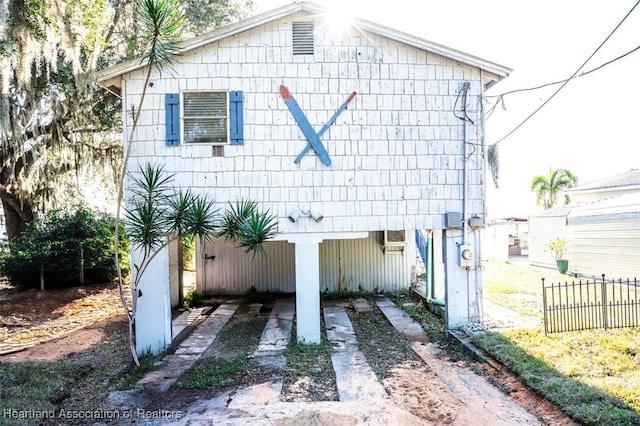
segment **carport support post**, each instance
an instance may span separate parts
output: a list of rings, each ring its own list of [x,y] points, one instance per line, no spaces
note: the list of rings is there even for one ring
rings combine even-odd
[[[144,272],[138,287],[138,296],[135,317],[136,352],[140,355],[148,351],[155,355],[161,353],[172,343],[172,331],[170,283],[169,248],[164,246],[158,253]],[[131,266],[142,263],[142,251],[131,249]],[[135,279],[135,267],[132,267],[132,279]]]
[[[300,343],[321,343],[320,324],[320,282],[319,278],[320,274],[319,266],[320,262],[319,253],[319,244],[321,240],[314,238],[301,238],[295,241],[296,298],[296,322],[297,338]]]

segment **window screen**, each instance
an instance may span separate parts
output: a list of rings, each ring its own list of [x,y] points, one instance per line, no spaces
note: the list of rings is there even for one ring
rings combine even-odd
[[[224,143],[228,142],[228,113],[227,92],[193,92],[191,93],[184,93],[183,104],[183,123],[184,139],[185,143]]]

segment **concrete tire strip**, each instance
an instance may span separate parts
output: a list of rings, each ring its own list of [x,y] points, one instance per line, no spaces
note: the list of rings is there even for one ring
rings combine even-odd
[[[147,390],[157,392],[165,392],[176,382],[178,378],[196,362],[213,342],[219,333],[238,309],[239,304],[235,301],[222,304],[206,319],[194,329],[190,336],[185,339],[174,353],[167,355],[157,364],[157,368],[147,374],[135,384],[132,390],[110,392],[109,399],[113,405],[125,408],[138,406],[142,405],[136,395],[142,390]]]
[[[519,405],[482,377],[467,369],[462,368],[450,362],[441,360],[439,356],[440,350],[436,344],[430,342],[422,327],[387,298],[376,303],[389,321],[396,329],[404,334],[411,343],[412,348],[418,355],[435,373],[440,379],[462,403],[461,407],[453,424],[460,425],[488,426],[543,425],[535,416]]]
[[[354,331],[344,307],[324,307],[324,316],[328,339],[333,347],[331,358],[336,377],[340,402],[283,402],[279,400],[283,382],[266,382],[240,390],[234,394],[226,392],[213,399],[191,406],[188,412],[180,420],[169,424],[180,425],[246,425],[295,426],[311,424],[322,425],[358,425],[385,426],[390,425],[417,426],[429,423],[394,405],[364,357],[358,349]],[[293,302],[282,302],[278,301],[263,331],[260,344],[254,355],[260,364],[285,368],[286,360],[283,354],[290,339],[295,306]],[[362,304],[363,311],[369,310]]]

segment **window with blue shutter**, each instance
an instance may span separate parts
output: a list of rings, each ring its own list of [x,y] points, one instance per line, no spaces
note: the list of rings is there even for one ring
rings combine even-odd
[[[179,93],[167,93],[165,96],[166,124],[166,146],[178,146],[180,142],[180,127],[179,104]]]
[[[243,91],[231,91],[230,94],[230,137],[232,145],[243,145],[244,142],[243,137]]]
[[[179,144],[181,131],[183,143],[188,144],[202,143],[243,145],[243,91],[222,92],[204,91],[182,92],[182,106],[181,115],[177,114],[179,96],[175,94],[176,111],[174,116],[173,104],[174,98],[167,94],[167,145],[171,145],[170,131],[176,131],[176,141],[175,146]]]

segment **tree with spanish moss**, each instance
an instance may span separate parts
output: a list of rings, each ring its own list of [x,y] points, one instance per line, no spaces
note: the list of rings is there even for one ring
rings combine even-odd
[[[98,0],[90,2],[73,0],[0,0],[0,195],[5,215],[8,238],[14,239],[37,214],[64,204],[67,199],[78,198],[61,192],[60,187],[78,187],[74,171],[86,169],[87,174],[110,176],[114,188],[122,156],[120,101],[97,86],[94,76],[96,70],[142,54],[147,46],[136,11],[141,1],[135,0]],[[185,13],[187,31],[193,35],[246,16],[252,6],[251,0],[183,0],[178,4]]]

